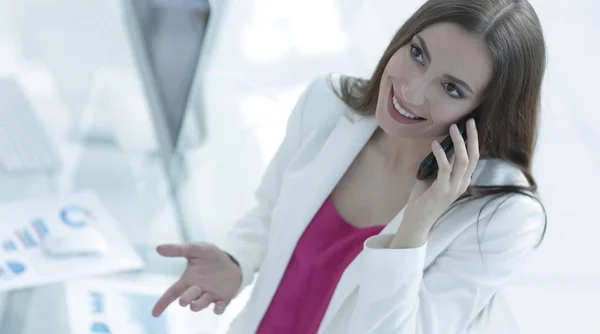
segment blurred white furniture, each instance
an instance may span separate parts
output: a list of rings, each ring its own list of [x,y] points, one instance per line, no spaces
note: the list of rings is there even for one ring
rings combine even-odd
[[[147,263],[144,273],[171,274],[174,280],[182,271],[185,263],[161,258],[153,251],[157,244],[168,242],[180,242],[182,238],[170,180],[166,172],[180,137],[188,91],[179,98],[179,119],[167,112],[174,111],[174,102],[158,112],[149,108],[147,98],[148,78],[138,70],[133,44],[124,23],[130,20],[120,0],[107,1],[99,0],[82,3],[74,0],[51,2],[10,1],[7,24],[11,29],[0,29],[0,35],[15,40],[15,54],[22,55],[12,73],[24,86],[25,94],[33,108],[32,115],[39,119],[39,125],[47,130],[49,143],[55,144],[62,163],[53,174],[36,171],[27,174],[0,172],[0,201],[51,196],[90,188],[96,192]],[[12,292],[0,296],[0,333],[39,334],[68,334],[64,294],[62,283]],[[85,57],[86,49],[73,42],[69,34],[53,34],[53,29],[74,31],[103,31],[105,39],[93,39],[87,43],[105,44],[102,48],[111,51],[104,59]],[[28,74],[28,64],[34,61],[50,75],[43,87]],[[37,21],[27,19],[37,15],[41,11],[54,16],[53,21],[42,29],[36,26]],[[59,48],[64,58],[70,58],[76,68],[52,67],[66,60],[51,58]],[[95,9],[97,21],[72,19]],[[181,124],[168,128],[169,132],[155,131],[174,119]],[[90,80],[73,76],[72,70],[92,74]],[[171,78],[171,94],[177,94],[177,78]],[[71,97],[87,100],[84,104],[71,103]],[[67,95],[61,89],[63,82],[69,82]],[[83,105],[82,109],[68,110],[70,106]],[[166,154],[160,155],[165,145],[170,145]],[[189,53],[190,62],[199,56]],[[30,53],[17,49],[28,46]],[[16,133],[18,140],[27,133]],[[194,71],[190,70],[192,77],[187,79],[191,85]],[[173,75],[168,70],[160,75]]]
[[[60,167],[60,158],[57,151],[19,84],[14,77],[0,77],[0,169],[8,173],[31,172],[50,172]]]

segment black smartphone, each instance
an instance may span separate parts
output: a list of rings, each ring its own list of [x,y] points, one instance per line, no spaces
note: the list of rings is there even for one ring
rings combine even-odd
[[[432,151],[420,164],[417,174],[417,178],[420,180],[426,180],[431,178],[437,175],[438,165],[435,157]],[[449,134],[440,144],[449,159],[454,150],[452,138]],[[466,142],[467,135],[466,126],[467,121],[471,118],[471,114],[457,123],[457,127],[463,138]]]

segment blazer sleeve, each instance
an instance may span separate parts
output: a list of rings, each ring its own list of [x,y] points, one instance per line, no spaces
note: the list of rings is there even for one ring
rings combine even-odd
[[[376,333],[413,334],[452,334],[465,333],[470,325],[498,290],[506,282],[522,261],[540,239],[544,223],[541,206],[533,200],[522,195],[514,195],[499,205],[492,216],[481,215],[479,228],[474,225],[462,232],[454,242],[428,267],[424,268],[427,243],[419,248],[405,249],[389,249],[389,245],[394,235],[379,235],[365,240],[360,283],[356,306],[348,332],[354,334]]]
[[[248,285],[252,283],[255,274],[259,269],[266,254],[272,211],[278,199],[279,195],[282,176],[288,165],[302,143],[303,137],[303,110],[310,94],[318,80],[314,80],[301,95],[288,119],[284,138],[274,156],[268,165],[255,192],[256,204],[251,210],[235,223],[222,242],[217,245],[240,265],[242,276],[242,282],[238,294]]]

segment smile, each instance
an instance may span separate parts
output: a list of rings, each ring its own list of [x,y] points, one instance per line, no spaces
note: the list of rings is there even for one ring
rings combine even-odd
[[[390,90],[390,95],[388,101],[388,112],[390,115],[396,122],[404,124],[412,124],[419,123],[426,120],[426,119],[416,115],[414,113],[407,111],[403,106],[404,104],[401,99],[395,96],[393,86]]]
[[[395,95],[393,95],[392,98],[392,102],[396,110],[397,111],[404,116],[412,119],[421,120],[425,120],[425,119],[409,112],[403,109],[397,99]]]

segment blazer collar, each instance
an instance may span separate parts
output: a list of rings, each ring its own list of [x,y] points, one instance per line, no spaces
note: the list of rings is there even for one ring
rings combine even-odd
[[[473,174],[471,184],[481,186],[497,186],[506,185],[529,186],[528,180],[518,167],[504,160],[496,158],[486,158],[479,161]]]

